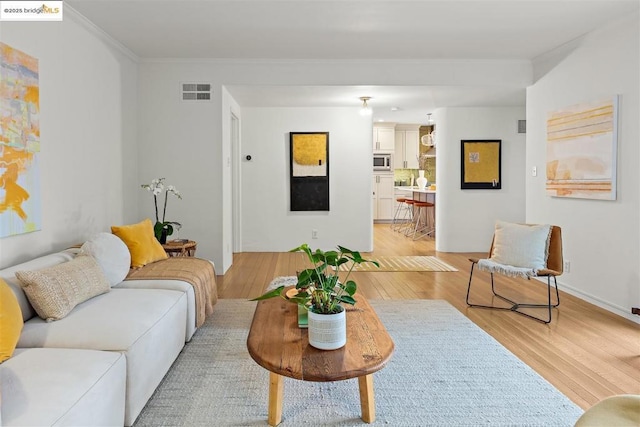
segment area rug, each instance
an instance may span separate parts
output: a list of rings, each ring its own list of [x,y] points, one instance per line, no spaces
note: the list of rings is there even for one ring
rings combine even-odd
[[[572,426],[583,411],[549,383],[445,301],[439,300],[369,300],[395,342],[395,353],[386,367],[374,374],[376,419],[372,426]],[[268,373],[251,359],[246,348],[246,340],[255,307],[253,302],[223,299],[217,303],[213,314],[188,343],[140,415],[134,426],[267,426]],[[358,385],[355,379],[331,383],[311,383],[285,378],[282,427],[303,425],[326,426],[366,426],[360,418]]]
[[[381,256],[372,259],[380,263],[380,269],[371,263],[356,264],[352,271],[383,272],[416,271],[447,272],[454,272],[458,270],[434,256]],[[350,265],[346,264],[339,267],[343,271],[348,270]]]

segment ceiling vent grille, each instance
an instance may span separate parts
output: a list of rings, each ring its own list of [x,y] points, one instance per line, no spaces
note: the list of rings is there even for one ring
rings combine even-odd
[[[210,101],[212,93],[211,84],[207,83],[181,83],[181,99],[184,101]]]

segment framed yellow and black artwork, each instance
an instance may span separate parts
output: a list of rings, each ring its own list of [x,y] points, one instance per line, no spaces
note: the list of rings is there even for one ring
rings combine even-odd
[[[329,132],[290,132],[290,211],[329,211]]]
[[[501,189],[501,140],[461,140],[461,189]]]

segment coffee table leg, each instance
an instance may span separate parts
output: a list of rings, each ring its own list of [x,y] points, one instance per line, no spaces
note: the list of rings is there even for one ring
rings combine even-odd
[[[375,406],[373,382],[373,374],[363,376],[359,377],[358,378],[360,399],[362,416],[360,418],[367,423],[373,423],[375,420]]]
[[[284,384],[282,376],[274,373],[270,371],[269,397],[268,416],[268,424],[271,426],[276,426],[281,423],[282,415],[283,389]]]

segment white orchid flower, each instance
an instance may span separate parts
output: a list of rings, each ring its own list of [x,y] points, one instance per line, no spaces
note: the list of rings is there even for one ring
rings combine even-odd
[[[179,198],[181,199],[181,195],[180,193],[175,186],[171,185],[169,186],[168,186],[166,191],[169,193],[173,193],[174,194]]]
[[[165,178],[156,178],[151,181],[151,184],[142,184],[141,187],[146,190],[153,193],[156,222],[154,229],[157,238],[160,240],[161,231],[163,236],[172,234],[173,229],[181,229],[181,224],[174,221],[166,221],[165,218],[168,196],[169,193],[173,193],[180,199],[182,199],[181,194],[174,185],[165,185],[164,182]],[[158,208],[158,198],[164,191],[165,197],[163,202],[162,221],[160,219]]]

